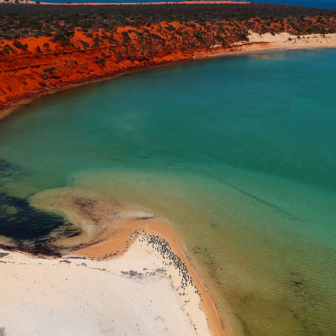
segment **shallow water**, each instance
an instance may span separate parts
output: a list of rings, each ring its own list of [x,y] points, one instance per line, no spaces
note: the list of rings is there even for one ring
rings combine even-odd
[[[1,242],[24,245],[28,240],[33,247],[43,248],[59,237],[75,237],[80,233],[60,216],[35,209],[27,201],[32,194],[48,189],[67,186],[110,197],[113,201],[132,205],[167,217],[181,236],[188,254],[194,259],[216,296],[217,307],[225,306],[221,312],[237,335],[334,335],[336,304],[336,226],[336,131],[336,98],[334,91],[336,80],[335,50],[268,52],[266,57],[262,54],[220,57],[147,70],[61,92],[38,99],[0,123],[0,207],[0,234],[5,235]]]

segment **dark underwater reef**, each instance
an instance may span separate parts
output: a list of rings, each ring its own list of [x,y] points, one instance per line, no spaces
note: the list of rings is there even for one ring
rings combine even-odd
[[[0,158],[0,236],[6,237],[12,239],[15,243],[15,247],[0,245],[3,249],[11,249],[24,251],[35,254],[40,254],[53,255],[58,254],[57,249],[53,246],[53,242],[60,237],[72,237],[80,234],[80,231],[74,228],[70,222],[58,215],[39,210],[31,206],[27,199],[23,199],[8,195],[5,186],[5,182],[20,178],[21,174],[20,168]],[[55,230],[57,230],[55,234],[51,235]]]

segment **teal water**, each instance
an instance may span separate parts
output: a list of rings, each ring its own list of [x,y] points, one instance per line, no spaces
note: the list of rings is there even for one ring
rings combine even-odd
[[[37,211],[28,204],[29,196],[47,189],[70,186],[95,193],[108,194],[118,202],[136,205],[167,217],[180,234],[188,254],[195,260],[213,293],[218,307],[224,306],[221,315],[235,335],[335,335],[336,327],[336,131],[336,75],[335,50],[273,52],[216,58],[147,70],[122,76],[114,79],[72,89],[37,99],[0,123],[0,234],[21,245],[27,240],[39,247],[48,241],[51,232],[64,224],[61,218]]]

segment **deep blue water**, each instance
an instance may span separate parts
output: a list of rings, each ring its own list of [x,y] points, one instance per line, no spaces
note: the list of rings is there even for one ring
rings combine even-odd
[[[332,9],[336,9],[336,1],[334,0],[317,0],[319,1],[313,0],[261,0],[259,1],[253,1],[251,2],[260,3],[281,4],[297,6],[301,6],[319,8]]]
[[[318,0],[320,1],[312,0],[261,0],[257,1],[250,1],[252,2],[259,3],[282,4],[297,6],[313,7],[318,8],[332,9],[336,9],[336,0]],[[93,0],[90,2],[102,3],[125,2],[123,3],[132,2],[140,2],[144,3],[149,2],[153,2],[153,0],[137,0],[139,1],[131,0]],[[49,0],[49,2],[56,3],[64,3],[68,1],[63,0]],[[73,0],[70,2],[77,3],[87,3],[87,0]],[[168,0],[166,1],[162,0],[155,0],[155,2],[175,2],[172,0]]]

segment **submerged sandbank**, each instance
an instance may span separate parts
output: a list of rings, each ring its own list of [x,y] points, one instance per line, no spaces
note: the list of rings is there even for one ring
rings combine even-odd
[[[121,310],[121,316],[113,315],[118,306],[125,306],[119,300],[125,300],[137,310],[141,310],[140,305],[148,306],[150,311],[137,315],[140,335],[228,335],[212,301],[207,288],[198,276],[190,259],[185,254],[181,241],[168,221],[158,215],[142,211],[138,208],[121,204],[103,194],[99,195],[93,191],[73,187],[45,190],[31,197],[31,204],[40,209],[61,214],[80,230],[81,234],[66,238],[58,237],[58,231],[53,232],[49,238],[54,247],[64,258],[45,259],[44,255],[24,256],[17,252],[12,252],[6,257],[11,266],[0,264],[3,273],[10,274],[19,274],[18,280],[3,287],[6,300],[16,300],[15,292],[17,287],[25,286],[24,272],[33,275],[37,284],[40,272],[44,272],[46,285],[43,289],[48,297],[48,301],[55,302],[59,310],[67,310],[67,303],[77,292],[77,285],[90,287],[93,281],[107,281],[94,299],[92,292],[81,294],[83,298],[74,301],[81,307],[81,300],[89,301],[99,318],[103,313],[103,323],[108,324],[107,317],[121,321],[114,329],[117,335],[134,334],[133,329],[126,329],[119,324],[133,319],[133,313]],[[38,296],[32,301],[27,297],[25,304],[32,313],[28,314],[26,323],[37,324],[33,329],[36,335],[48,335],[44,328],[44,322],[39,324],[38,319],[50,319],[48,309],[45,314],[35,310],[35,304],[44,306],[43,296]],[[153,298],[149,301],[147,293],[152,285],[155,296],[160,295],[155,307],[151,305]],[[101,307],[97,310],[100,295],[111,297],[117,294],[117,298],[113,303],[103,300]],[[64,269],[67,279],[76,279],[71,285],[62,278],[57,265],[68,265]],[[76,326],[77,317],[64,321],[76,331],[68,335],[74,335],[80,331]],[[8,326],[8,335],[20,335],[18,330],[10,322]],[[162,327],[158,330],[155,322],[151,323],[153,310]],[[138,294],[133,298],[134,285],[136,291],[145,287],[143,294]],[[62,304],[56,300],[60,290],[63,294]],[[50,335],[60,331],[57,326],[53,326]],[[14,314],[18,308],[13,306],[13,310],[9,309],[7,314]],[[34,292],[38,290],[39,285],[29,288]],[[85,312],[78,320],[87,319]],[[83,272],[78,266],[85,266],[87,270]],[[16,267],[19,262],[25,268]],[[53,285],[59,289],[53,293]],[[94,335],[105,334],[95,331]],[[58,316],[62,325],[62,316]],[[149,333],[150,328],[155,332]]]

